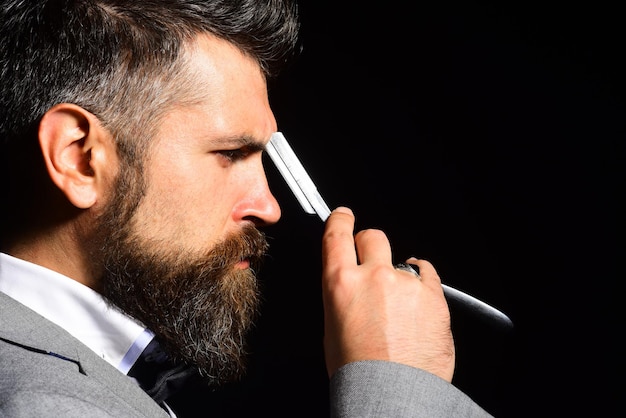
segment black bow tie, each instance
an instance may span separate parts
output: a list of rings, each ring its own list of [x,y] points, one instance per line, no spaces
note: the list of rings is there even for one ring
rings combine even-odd
[[[129,371],[128,375],[135,378],[138,382],[141,388],[159,404],[182,389],[189,380],[197,375],[197,368],[184,364],[185,363],[175,364],[164,351],[155,337],[148,345],[134,364]]]

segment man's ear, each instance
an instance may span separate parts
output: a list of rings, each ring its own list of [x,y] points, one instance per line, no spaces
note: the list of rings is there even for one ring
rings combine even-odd
[[[47,171],[52,181],[64,194],[71,203],[78,208],[85,209],[93,206],[104,194],[108,185],[106,180],[112,178],[112,172],[117,166],[117,162],[114,145],[110,134],[102,126],[95,115],[74,104],[63,103],[54,106],[45,113],[39,125],[39,141]]]

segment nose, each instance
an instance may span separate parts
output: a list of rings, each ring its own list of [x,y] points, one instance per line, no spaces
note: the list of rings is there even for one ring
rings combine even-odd
[[[246,195],[235,208],[234,212],[235,219],[250,221],[254,223],[256,227],[263,226],[267,226],[277,223],[281,216],[281,210],[278,202],[270,190],[264,170],[261,167],[261,172],[256,175],[251,183]]]

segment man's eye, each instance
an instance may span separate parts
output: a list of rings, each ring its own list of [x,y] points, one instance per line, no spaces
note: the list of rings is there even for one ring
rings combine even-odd
[[[240,149],[235,149],[233,150],[224,150],[218,151],[218,153],[231,162],[243,159],[247,154],[244,150]]]

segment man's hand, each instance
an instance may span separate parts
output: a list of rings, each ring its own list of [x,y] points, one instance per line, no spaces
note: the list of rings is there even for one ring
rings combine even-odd
[[[389,240],[382,231],[372,229],[361,231],[354,235],[354,217],[351,209],[339,208],[332,212],[327,221],[322,245],[323,269],[323,295],[325,319],[325,335],[324,339],[326,363],[329,376],[342,366],[350,362],[365,360],[383,360],[396,362],[422,369],[434,374],[450,382],[454,373],[455,359],[454,343],[450,327],[450,315],[437,272],[429,262],[413,258],[406,261],[418,265],[421,278],[410,272],[394,268]]]

